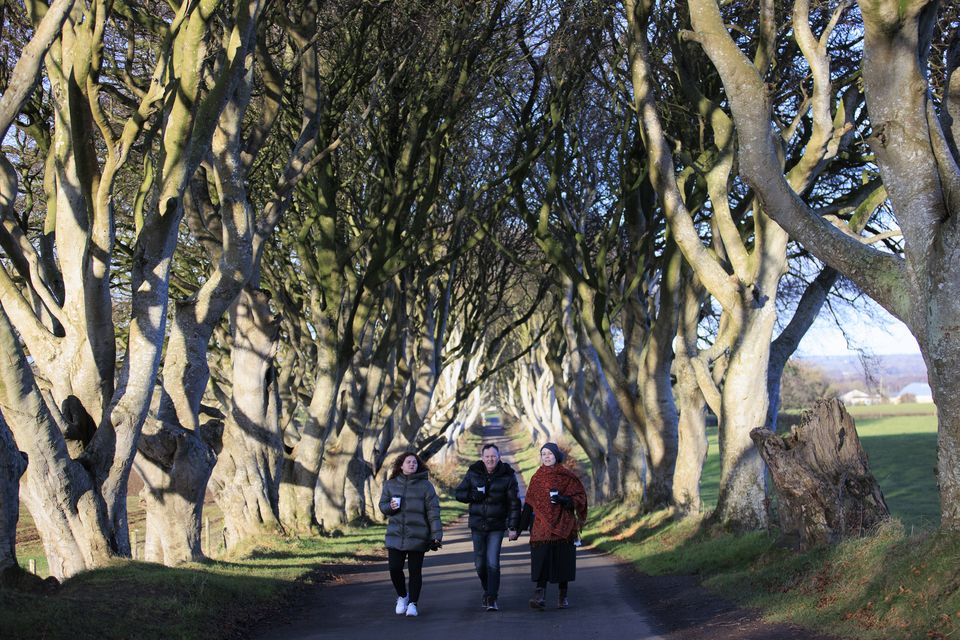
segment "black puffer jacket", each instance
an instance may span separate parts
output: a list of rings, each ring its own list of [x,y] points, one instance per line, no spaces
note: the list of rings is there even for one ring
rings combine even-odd
[[[478,461],[470,466],[464,478],[454,491],[457,501],[469,503],[469,529],[480,531],[500,531],[510,529],[516,530],[519,524],[520,512],[519,487],[514,470],[502,461],[498,462],[492,473],[488,474],[485,466],[482,461]],[[484,487],[482,493],[477,487]]]

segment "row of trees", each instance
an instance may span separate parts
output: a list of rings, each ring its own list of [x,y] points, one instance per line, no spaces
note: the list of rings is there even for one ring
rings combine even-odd
[[[940,413],[940,479],[944,528],[960,528],[959,423],[949,408],[956,352],[952,214],[957,204],[956,87],[950,83],[959,61],[956,7],[880,0],[859,3],[664,1],[443,0],[206,0],[179,4],[137,0],[29,0],[4,6],[0,154],[0,341],[0,568],[14,563],[18,495],[38,525],[53,575],[63,578],[129,552],[125,497],[131,470],[144,480],[147,558],[171,564],[201,558],[199,526],[208,490],[223,511],[227,546],[266,532],[306,533],[374,514],[387,459],[413,447],[442,463],[486,404],[496,403],[542,440],[568,432],[590,457],[596,498],[639,494],[646,509],[700,510],[699,479],[706,453],[704,417],[708,405],[720,420],[721,486],[716,519],[728,527],[753,528],[766,524],[764,470],[748,431],[777,421],[780,377],[793,350],[842,274],[907,323],[922,345]]]

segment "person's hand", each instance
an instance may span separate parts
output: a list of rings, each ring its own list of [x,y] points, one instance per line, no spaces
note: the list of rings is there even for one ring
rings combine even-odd
[[[442,546],[442,542],[439,540],[433,539],[429,544],[429,548],[431,551],[435,551],[439,550]]]
[[[551,499],[552,503],[559,505],[564,508],[571,508],[573,504],[572,498],[571,497],[558,494]]]
[[[390,503],[390,508],[393,510],[398,510],[400,505],[399,502],[396,498],[391,498]]]
[[[519,533],[516,530],[508,529],[507,534],[508,532],[508,540],[512,541],[516,541],[519,537]]]

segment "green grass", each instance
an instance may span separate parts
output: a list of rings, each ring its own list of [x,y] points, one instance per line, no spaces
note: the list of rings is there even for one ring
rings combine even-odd
[[[32,520],[25,511],[18,525],[18,560],[25,568],[31,558],[37,559],[39,577],[22,574],[14,587],[0,587],[0,638],[90,639],[194,639],[215,640],[235,637],[261,618],[286,606],[291,593],[298,587],[321,580],[339,565],[384,560],[385,524],[340,528],[330,537],[274,537],[256,540],[216,560],[170,568],[157,564],[119,558],[106,567],[77,574],[49,593],[39,579],[47,574],[46,559]],[[468,506],[454,500],[448,488],[435,476],[441,498],[442,522],[449,524],[464,514]],[[131,531],[136,530],[142,546],[144,514],[136,497],[128,498]],[[212,503],[204,509],[211,519],[211,529],[219,528],[222,517]],[[457,477],[468,460],[464,457],[451,465],[448,476]]]
[[[805,554],[793,554],[774,549],[757,557],[755,561],[739,569],[710,577],[704,582],[708,587],[724,593],[736,593],[745,604],[762,608],[767,619],[793,622],[846,637],[880,640],[957,637],[960,627],[960,537],[935,534],[907,535],[895,519],[870,538],[849,540],[839,545]]]
[[[49,576],[49,567],[41,541],[30,512],[21,506],[17,529],[17,538],[16,549],[18,564],[25,570],[29,568],[31,559],[35,562],[37,575],[41,577]],[[137,557],[143,559],[143,544],[145,537],[145,523],[146,515],[137,496],[128,496],[127,501],[128,520],[132,542],[135,536],[137,543]],[[211,501],[204,505],[204,519],[209,522],[210,531],[222,531],[223,516],[217,504]],[[211,535],[211,549],[207,550],[204,543],[203,550],[209,555],[219,555],[223,550],[222,539]]]
[[[939,499],[935,476],[937,449],[937,423],[935,415],[921,416],[900,416],[868,419],[864,418],[856,419],[857,431],[864,449],[868,456],[871,469],[883,492],[892,514],[903,522],[905,526],[932,529],[939,526]]]
[[[960,537],[923,532],[910,537],[897,519],[889,522],[871,537],[846,541],[836,546],[798,554],[779,545],[776,536],[762,532],[739,536],[710,528],[700,516],[677,521],[667,512],[638,515],[638,506],[622,502],[593,508],[583,536],[586,542],[634,563],[639,570],[652,575],[700,574],[706,587],[746,606],[759,608],[769,621],[787,621],[841,637],[871,640],[947,639],[960,636]]]
[[[716,506],[719,494],[720,463],[719,458],[718,429],[716,425],[707,427],[708,447],[707,455],[701,477],[701,498],[705,511],[712,511]]]
[[[902,411],[928,405],[895,405],[897,415],[879,416],[877,407],[854,407],[860,437],[897,521],[870,539],[848,541],[834,548],[799,555],[781,548],[774,537],[763,532],[740,537],[710,530],[699,517],[675,522],[668,513],[640,514],[637,506],[622,501],[593,508],[584,539],[635,563],[650,574],[693,573],[703,576],[708,586],[763,610],[769,619],[788,620],[852,638],[960,638],[960,543],[957,539],[928,533],[937,522],[938,508],[933,472],[936,452],[936,420],[932,412],[914,414]],[[359,529],[344,528],[342,537],[270,539],[220,560],[172,569],[153,564],[127,560],[71,578],[53,596],[12,589],[0,589],[0,638],[227,638],[281,606],[295,587],[318,580],[329,565],[380,559],[385,528],[378,525]],[[516,467],[527,480],[539,465],[538,449],[524,431],[512,426],[509,432],[516,442]],[[703,500],[710,510],[716,502],[719,472],[716,428],[709,430],[710,449],[702,484]],[[481,436],[469,431],[461,448],[461,460],[436,475],[457,480],[464,464],[475,460]],[[440,488],[444,520],[447,524],[464,513],[466,506],[451,499],[449,490]],[[17,547],[22,565],[33,556],[44,562],[37,538]],[[131,498],[131,529],[138,529],[138,508]],[[574,457],[586,461],[578,447],[573,446]],[[21,525],[29,529],[29,517],[25,513]]]
[[[775,535],[762,532],[738,536],[712,529],[701,516],[675,521],[670,513],[641,514],[636,504],[614,503],[592,509],[584,539],[633,563],[648,574],[699,574],[707,587],[747,605],[759,608],[770,621],[788,621],[843,637],[871,640],[942,639],[960,637],[960,537],[933,532],[939,521],[939,506],[934,471],[936,460],[936,415],[931,404],[851,407],[859,436],[894,518],[872,537],[846,541],[836,546],[800,554],[781,547]],[[708,428],[709,452],[700,486],[707,513],[716,505],[719,482],[717,429]]]
[[[931,530],[939,526],[939,499],[935,475],[937,448],[937,420],[933,404],[904,404],[900,405],[877,405],[848,407],[848,411],[854,418],[858,435],[869,460],[870,467],[884,494],[892,515],[902,521],[907,530],[919,528]],[[716,427],[708,428],[709,449],[701,484],[701,490],[705,508],[712,509],[716,504],[719,487],[719,460]]]
[[[275,608],[282,606],[294,585],[319,581],[324,565],[375,560],[382,555],[383,526],[347,531],[340,538],[298,538],[262,540],[244,554],[206,563],[169,568],[157,564],[118,559],[112,566],[82,573],[68,580],[52,595],[45,595],[28,590],[0,589],[0,638],[145,638],[229,638]]]
[[[654,575],[699,573],[737,567],[769,548],[773,541],[767,534],[751,534],[742,536],[724,535],[711,536],[703,526],[704,521],[700,516],[676,521],[668,511],[641,514],[638,505],[630,502],[612,502],[592,509],[584,533],[585,540],[634,563],[642,572]]]
[[[936,416],[936,408],[934,404],[930,403],[906,403],[901,404],[862,405],[846,407],[848,412],[856,419],[863,417],[907,415],[925,415]]]

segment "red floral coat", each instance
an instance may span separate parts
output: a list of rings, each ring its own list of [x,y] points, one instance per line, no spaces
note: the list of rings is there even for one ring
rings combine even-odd
[[[533,523],[530,536],[531,543],[561,540],[575,541],[580,528],[586,519],[587,509],[587,498],[583,484],[573,471],[558,464],[550,466],[542,466],[535,472],[528,486],[525,501],[533,510]],[[573,502],[573,510],[561,506],[550,502],[550,490],[557,490],[559,494],[571,498]]]

